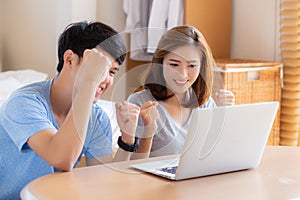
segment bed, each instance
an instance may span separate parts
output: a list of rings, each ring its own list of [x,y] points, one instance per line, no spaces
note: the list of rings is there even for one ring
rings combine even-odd
[[[48,75],[44,73],[29,69],[24,69],[26,70],[20,70],[1,72],[0,75],[0,107],[3,103],[9,96],[13,91],[27,84],[33,83],[34,82],[46,80],[46,79]]]

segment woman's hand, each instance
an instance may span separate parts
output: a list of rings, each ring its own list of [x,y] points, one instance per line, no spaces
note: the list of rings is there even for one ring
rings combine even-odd
[[[235,101],[235,97],[234,95],[231,91],[223,89],[220,89],[215,95],[215,99],[217,106],[230,106],[234,105]]]
[[[141,106],[141,110],[140,114],[143,120],[145,126],[147,126],[151,124],[155,123],[158,118],[158,112],[156,108],[156,106],[159,104],[156,102],[149,101],[147,102]]]
[[[144,129],[143,133],[145,133],[139,137],[152,137],[157,129],[157,119],[159,119],[159,115],[158,111],[156,107],[158,104],[157,102],[149,101],[147,102],[141,106],[141,110],[140,115],[143,121],[144,125]]]

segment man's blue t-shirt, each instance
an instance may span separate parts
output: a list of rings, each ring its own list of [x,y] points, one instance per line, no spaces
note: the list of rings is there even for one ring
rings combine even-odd
[[[30,137],[40,131],[51,128],[58,129],[55,117],[52,111],[50,100],[50,91],[52,80],[32,84],[19,89],[12,94],[8,100],[4,103],[0,109],[0,195],[0,199],[20,199],[19,194],[22,188],[31,181],[41,176],[55,172],[57,170],[41,158],[28,146],[27,141]],[[88,126],[87,134],[82,152],[87,157],[95,157],[112,154],[112,137],[110,121],[107,115],[98,105],[94,104],[92,108],[91,114]],[[79,156],[77,163],[81,160]]]

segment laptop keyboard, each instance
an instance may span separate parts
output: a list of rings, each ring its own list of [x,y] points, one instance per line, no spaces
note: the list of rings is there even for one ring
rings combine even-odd
[[[176,174],[176,172],[177,166],[172,166],[170,167],[166,167],[158,169],[158,171],[160,171],[172,174]]]

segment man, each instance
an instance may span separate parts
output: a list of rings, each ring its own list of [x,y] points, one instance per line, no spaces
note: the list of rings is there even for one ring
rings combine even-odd
[[[112,84],[114,76],[125,58],[126,50],[124,43],[115,30],[108,26],[99,22],[89,23],[82,22],[72,24],[66,28],[60,37],[58,47],[58,54],[59,62],[57,68],[58,74],[54,79],[32,84],[19,89],[13,93],[0,109],[0,143],[1,147],[0,154],[0,184],[0,199],[17,199],[22,188],[28,183],[38,177],[57,171],[70,171],[80,160],[81,155],[85,153],[87,166],[107,162],[126,160],[130,159],[131,153],[137,150],[138,140],[135,134],[140,107],[125,102],[116,104],[117,118],[122,134],[118,142],[120,147],[113,159],[112,154],[112,141],[110,122],[105,112],[95,103],[103,92]]]

